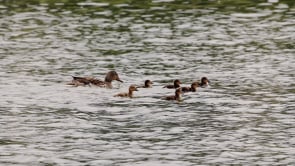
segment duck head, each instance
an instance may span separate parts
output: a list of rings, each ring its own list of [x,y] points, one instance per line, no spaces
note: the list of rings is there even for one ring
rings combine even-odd
[[[121,82],[123,82],[119,77],[116,71],[112,71],[108,72],[105,78],[105,82],[112,82],[114,80]]]
[[[194,92],[198,89],[196,88],[200,85],[199,84],[195,82],[191,84],[191,90]]]
[[[145,87],[151,87],[153,83],[152,81],[148,80],[146,80],[145,83]]]
[[[132,84],[129,88],[129,91],[138,91],[137,87],[133,85]]]
[[[201,80],[201,85],[209,85],[210,82],[207,77],[202,77]]]
[[[179,81],[181,80],[176,79],[174,82],[174,87],[180,87],[181,82]]]

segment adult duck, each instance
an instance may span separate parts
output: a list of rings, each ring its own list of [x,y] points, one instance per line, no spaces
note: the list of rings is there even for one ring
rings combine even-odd
[[[123,82],[119,77],[116,71],[110,71],[106,74],[104,82],[103,80],[97,79],[93,77],[80,77],[72,76],[73,78],[72,82],[67,84],[70,85],[77,86],[94,85],[100,87],[112,88],[112,81],[115,80],[121,82]]]

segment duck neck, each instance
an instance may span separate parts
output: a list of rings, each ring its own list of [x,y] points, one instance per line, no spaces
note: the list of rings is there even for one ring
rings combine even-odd
[[[106,88],[112,89],[113,87],[112,88],[112,83],[107,81],[104,83],[106,84]]]
[[[191,92],[196,92],[196,88],[192,87],[191,89],[190,87]]]
[[[176,88],[179,88],[181,86],[178,84],[174,84],[175,89]]]
[[[175,99],[177,100],[181,100],[181,94],[175,94]]]
[[[129,90],[128,96],[132,98],[133,96],[133,91],[131,90]]]
[[[112,76],[108,73],[105,78],[105,82],[111,82],[112,80]]]
[[[203,82],[200,83],[200,86],[203,87],[208,85],[208,83],[207,83],[203,81]]]
[[[201,87],[205,85],[206,84],[202,82],[200,85]]]

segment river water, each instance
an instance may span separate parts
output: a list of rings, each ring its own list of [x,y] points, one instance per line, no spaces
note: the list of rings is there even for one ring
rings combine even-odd
[[[42,0],[12,1],[0,0],[0,129],[0,165],[42,165],[46,166],[57,165],[115,165],[119,166],[142,165],[177,166],[208,165],[295,165],[295,47],[295,9],[293,0],[275,0],[251,2],[246,0],[218,1],[160,0],[140,1],[117,0],[111,1],[66,1]],[[70,75],[85,76],[93,76],[103,79],[107,71],[116,70],[124,83],[114,82],[114,90],[94,87],[72,87],[65,84],[72,80]],[[185,93],[181,102],[167,101],[160,99],[165,96],[174,94],[174,90],[161,88],[166,84],[170,84],[176,79],[180,79],[185,87],[204,76],[208,77],[211,82],[209,88],[200,88],[194,93]],[[113,97],[117,93],[126,91],[131,84],[142,84],[147,78],[154,82],[152,89],[139,89],[132,99]]]

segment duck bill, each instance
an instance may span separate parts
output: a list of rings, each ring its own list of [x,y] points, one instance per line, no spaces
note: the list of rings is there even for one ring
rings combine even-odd
[[[119,79],[115,79],[118,81],[123,83],[123,81],[122,80],[118,78]]]

